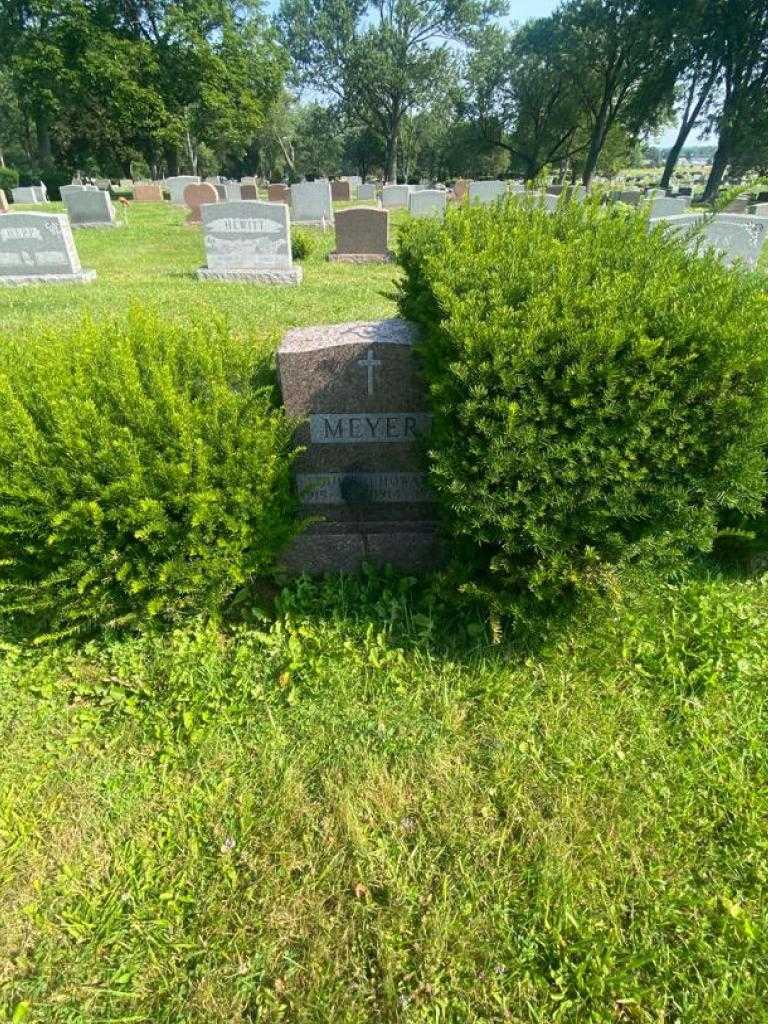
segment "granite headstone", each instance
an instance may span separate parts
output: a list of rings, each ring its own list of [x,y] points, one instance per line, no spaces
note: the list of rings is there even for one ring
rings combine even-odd
[[[468,194],[470,203],[478,203],[485,204],[492,203],[506,196],[507,194],[507,182],[498,180],[484,180],[480,181],[471,181],[469,184]]]
[[[268,202],[275,202],[290,203],[290,189],[285,183],[271,183],[268,187]]]
[[[756,267],[768,234],[768,219],[746,214],[718,214],[713,217],[706,217],[693,213],[650,221],[651,226],[662,222],[673,232],[688,233],[693,228],[698,228],[705,247],[713,249],[720,253],[729,265],[741,261],[752,270]],[[695,237],[692,244],[696,244]]]
[[[139,203],[160,203],[164,201],[163,192],[162,188],[159,184],[151,183],[137,183],[134,187],[134,202]]]
[[[290,185],[290,194],[293,219],[295,223],[319,225],[325,227],[333,224],[334,213],[332,203],[330,182],[326,180],[317,180],[312,182],[302,182]]]
[[[179,175],[170,177],[165,180],[165,186],[169,193],[171,203],[178,205],[184,205],[184,190],[188,184],[196,183],[200,183],[200,177],[195,175]]]
[[[115,216],[115,210],[108,192],[98,189],[79,188],[71,186],[67,189],[63,188],[60,190],[73,228],[114,228],[120,225]]]
[[[412,192],[409,197],[409,211],[415,218],[432,217],[442,217],[445,213],[447,201],[447,193],[441,189],[425,189]]]
[[[426,393],[413,356],[414,326],[404,320],[391,320],[290,330],[278,349],[278,367],[284,403],[288,414],[303,419],[296,439],[304,449],[296,464],[296,487],[305,512],[322,518],[296,539],[284,557],[285,568],[299,572],[354,571],[367,561],[409,569],[431,567],[437,560],[433,505],[424,470],[420,443],[430,428],[431,419],[426,410]]]
[[[190,212],[187,217],[185,223],[189,225],[198,225],[202,223],[201,207],[206,204],[215,204],[219,202],[219,196],[215,186],[207,182],[200,182],[187,185],[184,191],[184,201]]]
[[[0,223],[0,285],[20,285],[50,283],[89,283],[96,279],[95,271],[82,269],[74,242],[71,228],[66,214],[59,214],[36,212],[9,212]]]
[[[392,259],[388,249],[388,211],[372,207],[352,207],[338,212],[335,219],[336,249],[328,257],[333,262],[363,263],[388,262]]]
[[[335,180],[331,182],[331,193],[332,201],[337,202],[347,202],[352,200],[350,181],[341,179],[343,180]]]
[[[242,201],[207,205],[201,207],[207,267],[198,270],[198,276],[205,280],[239,281],[272,284],[299,284],[302,278],[302,270],[293,266],[290,233],[290,214],[286,204]]]
[[[358,201],[375,201],[377,197],[377,191],[375,183],[364,182],[359,185],[358,190]]]

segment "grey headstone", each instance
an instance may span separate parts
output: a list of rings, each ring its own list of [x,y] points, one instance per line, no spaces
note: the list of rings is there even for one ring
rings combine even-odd
[[[377,199],[376,185],[373,183],[361,183],[358,188],[358,197],[359,201],[373,201]]]
[[[346,202],[351,201],[352,197],[350,181],[343,179],[331,181],[331,193],[332,201],[337,202]]]
[[[709,218],[691,213],[657,221],[651,220],[651,225],[663,223],[676,232],[688,232],[695,226],[701,227],[701,237],[706,247],[714,249],[720,253],[729,265],[741,261],[752,270],[757,266],[768,232],[768,219],[746,214],[720,214]]]
[[[436,189],[425,189],[412,192],[409,197],[409,210],[412,216],[419,218],[426,217],[442,217],[445,213],[447,202],[447,195],[444,190]]]
[[[507,194],[507,184],[505,181],[493,180],[485,181],[470,181],[468,193],[470,203],[479,203],[483,204],[492,203],[506,196]]]
[[[290,215],[286,204],[252,201],[240,201],[201,206],[201,210],[207,266],[198,271],[198,276],[207,280],[231,280],[275,284],[298,284],[302,277],[302,269],[293,267],[290,234]]]
[[[382,190],[381,197],[382,206],[386,209],[392,209],[407,208],[412,187],[408,185],[396,185],[385,185]]]
[[[317,180],[313,182],[302,182],[290,185],[290,195],[293,219],[294,223],[324,225],[332,225],[334,216],[331,195],[331,186],[327,180]]]
[[[13,202],[20,204],[38,204],[44,202],[45,200],[41,191],[37,186],[29,186],[27,187],[19,187],[12,189]]]
[[[683,215],[690,206],[690,197],[685,197],[669,198],[663,195],[657,198],[654,198],[651,204],[651,218],[656,219],[674,216]]]
[[[241,193],[241,187],[239,182],[228,181],[223,183],[225,201],[229,202],[240,201],[243,197]]]
[[[278,367],[283,398],[288,414],[303,419],[296,441],[305,449],[296,463],[296,485],[305,511],[324,518],[298,537],[283,559],[287,568],[299,572],[355,571],[365,560],[391,564],[406,570],[429,567],[437,561],[432,498],[425,475],[420,442],[428,432],[432,421],[426,410],[426,393],[413,356],[414,326],[402,320],[381,321],[299,329],[287,333],[278,351]]]
[[[179,175],[165,179],[165,187],[169,193],[171,203],[178,205],[184,205],[184,201],[183,197],[185,188],[188,184],[200,182],[200,177],[195,175]]]
[[[333,262],[350,262],[355,263],[378,262],[389,262],[391,258],[388,248],[388,211],[371,207],[353,207],[338,212],[335,219],[336,249],[328,258]]]
[[[73,227],[86,227],[113,228],[119,225],[115,217],[115,211],[109,193],[98,189],[93,190],[69,186],[65,193],[65,189],[61,189],[63,199]]]
[[[0,285],[21,285],[41,283],[88,283],[96,278],[95,272],[82,269],[76,249],[70,225],[66,215],[40,212],[10,212],[2,217],[0,224]]]

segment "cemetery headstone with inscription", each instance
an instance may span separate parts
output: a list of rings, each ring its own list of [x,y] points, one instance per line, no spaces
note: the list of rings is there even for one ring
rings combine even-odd
[[[377,191],[375,183],[361,183],[358,188],[358,201],[375,201],[377,197]]]
[[[29,186],[27,187],[18,187],[12,189],[13,202],[20,204],[41,204],[48,201],[41,187]]]
[[[219,195],[215,186],[207,182],[188,184],[184,191],[184,201],[190,211],[186,219],[185,223],[189,225],[200,225],[202,222],[201,207],[206,204],[215,204],[219,202]]]
[[[331,182],[331,191],[332,201],[339,202],[351,201],[351,188],[349,180],[335,180]]]
[[[197,271],[200,279],[294,285],[302,280],[302,269],[293,266],[290,233],[290,214],[286,204],[242,201],[207,205],[201,207],[207,266]]]
[[[487,180],[482,181],[471,181],[469,185],[468,194],[470,203],[479,203],[483,204],[492,203],[506,196],[507,194],[507,182],[498,180]]]
[[[389,262],[392,258],[388,248],[388,211],[372,207],[353,207],[337,212],[335,219],[336,249],[329,256],[329,260],[333,262],[362,263]]]
[[[714,249],[722,255],[728,265],[741,261],[751,269],[756,269],[768,232],[768,219],[746,214],[719,214],[713,217],[704,217],[695,213],[650,220],[651,226],[662,223],[674,232],[687,233],[693,228],[699,228],[701,233],[694,236],[702,238],[705,247]],[[695,238],[692,244],[696,244]]]
[[[134,187],[134,202],[139,203],[160,203],[164,201],[163,192],[161,185],[150,183],[137,183]]]
[[[300,572],[354,571],[367,561],[408,569],[428,568],[438,561],[432,496],[426,482],[421,444],[431,425],[425,391],[413,356],[414,326],[404,320],[391,320],[297,329],[286,334],[278,350],[278,367],[284,404],[289,415],[302,418],[296,441],[305,448],[296,463],[296,486],[305,513],[323,518],[297,537],[283,559],[287,569]]]
[[[240,199],[245,200],[259,201],[259,197],[258,188],[254,182],[243,182],[240,187],[241,193]]]
[[[383,208],[388,209],[392,209],[407,208],[412,187],[408,185],[385,185],[382,190],[381,199]]]
[[[288,204],[290,201],[290,189],[286,184],[280,183],[271,183],[268,187],[268,202],[280,202]]]
[[[35,212],[9,212],[0,223],[0,285],[9,286],[48,283],[89,283],[96,279],[95,271],[82,269],[67,216],[62,214]]]
[[[200,176],[184,175],[168,177],[165,181],[165,186],[169,193],[171,203],[178,205],[184,205],[184,190],[187,185],[200,182]]]
[[[114,228],[120,226],[115,215],[115,210],[108,192],[97,189],[82,188],[74,186],[60,189],[73,228]]]

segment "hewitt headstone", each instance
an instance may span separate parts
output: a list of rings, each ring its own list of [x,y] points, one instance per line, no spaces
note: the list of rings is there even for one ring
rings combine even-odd
[[[134,202],[141,203],[159,203],[164,201],[163,192],[162,188],[159,184],[149,183],[137,183],[134,187]]]
[[[302,269],[293,267],[290,234],[290,215],[286,204],[242,201],[207,205],[201,207],[207,267],[198,270],[198,277],[207,280],[239,281],[272,284],[299,284],[302,278]]]
[[[470,203],[480,203],[485,204],[492,203],[506,196],[507,192],[507,184],[505,181],[493,180],[485,180],[483,181],[474,181],[470,182],[468,192]]]
[[[219,202],[219,196],[215,186],[207,182],[188,184],[184,191],[184,202],[190,210],[185,223],[189,225],[198,225],[202,223],[201,207],[206,204],[215,204]]]
[[[47,283],[88,283],[96,279],[95,271],[82,269],[67,216],[62,214],[23,212],[9,212],[0,223],[0,285],[21,285]]]
[[[278,366],[283,399],[288,413],[303,420],[296,439],[304,449],[296,464],[296,488],[305,513],[323,517],[296,539],[283,560],[288,569],[299,572],[354,571],[367,561],[409,569],[430,567],[437,562],[433,506],[424,471],[421,445],[432,421],[426,410],[426,394],[413,357],[414,327],[405,320],[391,320],[299,329],[288,332],[278,350]]]
[[[409,197],[409,211],[411,215],[418,218],[429,217],[441,217],[445,214],[447,199],[447,193],[440,189],[425,189],[412,192]]]
[[[178,205],[184,205],[184,190],[187,185],[200,182],[200,176],[182,175],[167,178],[165,181],[165,186],[169,193],[171,203]]]
[[[96,189],[79,188],[75,186],[60,189],[69,216],[71,225],[76,228],[113,228],[119,226],[115,216],[115,210],[108,192]]]
[[[332,203],[330,183],[326,180],[318,180],[311,182],[302,182],[290,185],[290,196],[294,223],[313,224],[323,226],[332,225],[334,216]]]
[[[388,262],[392,259],[388,249],[388,211],[371,207],[353,207],[337,212],[335,220],[336,250],[329,255],[329,259],[334,262],[363,263]]]

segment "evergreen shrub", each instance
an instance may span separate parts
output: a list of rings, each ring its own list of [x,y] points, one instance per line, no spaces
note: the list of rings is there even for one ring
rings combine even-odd
[[[11,190],[17,187],[19,183],[19,174],[15,169],[8,167],[0,167],[0,189],[7,193],[9,200]]]
[[[291,241],[293,259],[297,261],[301,261],[307,258],[311,253],[314,247],[314,240],[311,235],[305,231],[299,230],[293,230]]]
[[[451,533],[466,546],[493,589],[521,586],[543,597],[611,575],[610,565],[646,554],[710,548],[723,509],[758,510],[764,493],[768,356],[768,296],[761,276],[726,268],[713,253],[689,254],[682,242],[650,228],[643,212],[612,214],[596,204],[562,200],[556,213],[549,215],[526,200],[449,211],[442,224],[423,219],[406,224],[400,233],[399,260],[405,273],[399,288],[400,312],[421,326],[420,350],[435,418],[430,455],[431,478]]]
[[[85,322],[69,333],[27,338],[23,344],[5,343],[0,350],[0,614],[40,636],[77,634],[98,626],[135,626],[153,618],[174,622],[193,614],[215,614],[256,575],[271,572],[277,554],[295,529],[290,477],[292,458],[292,426],[275,402],[272,368],[219,322],[180,326],[135,312],[126,318],[106,323]]]

